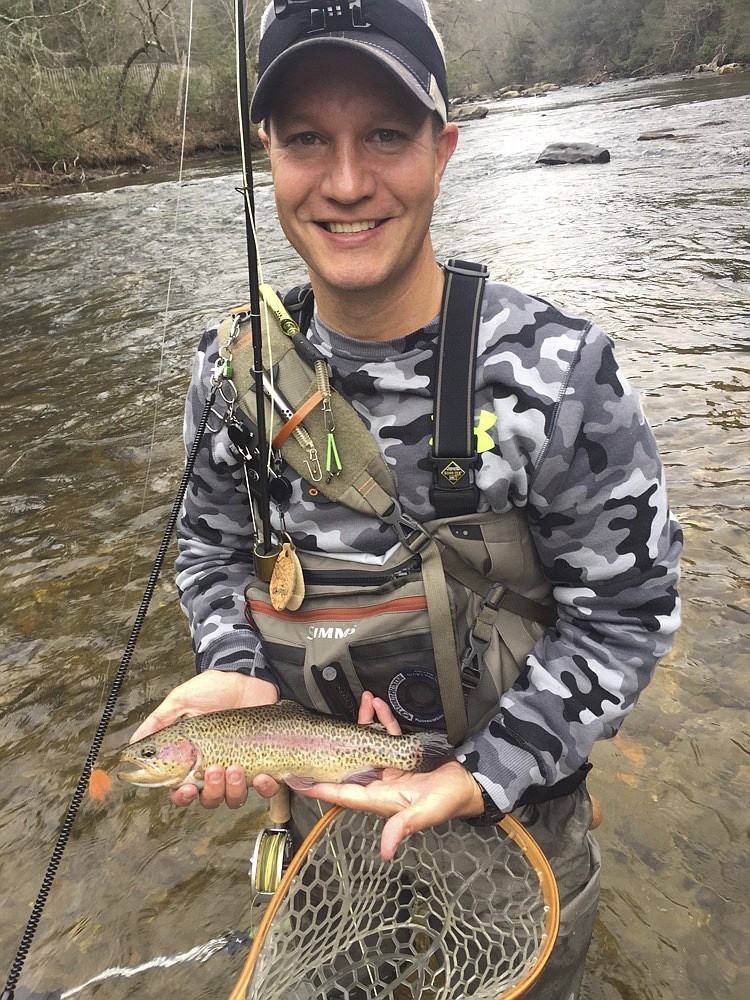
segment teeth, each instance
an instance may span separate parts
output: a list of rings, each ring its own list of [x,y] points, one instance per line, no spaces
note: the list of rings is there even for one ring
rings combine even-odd
[[[379,224],[375,221],[361,221],[363,222],[344,223],[330,222],[327,227],[329,231],[336,234],[343,233],[357,233],[373,229]]]

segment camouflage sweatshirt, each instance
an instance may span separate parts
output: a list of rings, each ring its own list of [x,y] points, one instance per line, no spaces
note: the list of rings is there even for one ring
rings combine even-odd
[[[502,698],[495,719],[457,748],[457,756],[504,811],[512,809],[529,785],[552,785],[584,764],[596,740],[614,735],[670,646],[680,618],[676,587],[682,532],[669,512],[660,458],[636,396],[617,366],[611,341],[595,326],[501,283],[487,284],[477,347],[475,418],[482,463],[477,475],[481,511],[524,507],[543,569],[552,585],[560,619],[535,645],[517,682]],[[224,429],[205,435],[179,525],[178,589],[191,626],[197,669],[237,670],[275,682],[274,673],[243,613],[244,589],[252,573],[252,527],[242,467]],[[431,438],[437,321],[403,339],[374,343],[348,338],[326,328],[316,316],[308,335],[332,364],[334,388],[352,403],[375,436],[396,479],[403,508],[422,522],[436,516],[428,500],[433,471],[427,457]],[[285,472],[294,487],[285,525],[299,547],[380,563],[398,542],[392,528],[316,496],[290,469]],[[197,353],[186,409],[185,444],[191,445],[217,355],[216,327],[206,331]]]

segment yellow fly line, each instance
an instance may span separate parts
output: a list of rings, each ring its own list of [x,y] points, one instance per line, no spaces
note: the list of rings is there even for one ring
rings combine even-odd
[[[555,941],[559,924],[559,901],[554,875],[542,851],[526,830],[510,816],[494,827],[479,828],[457,821],[410,836],[393,861],[384,861],[378,853],[383,820],[370,814],[333,808],[318,822],[292,860],[266,909],[243,970],[228,1000],[319,1000],[330,995],[351,1000],[464,1000],[513,1000],[523,995],[543,970]]]

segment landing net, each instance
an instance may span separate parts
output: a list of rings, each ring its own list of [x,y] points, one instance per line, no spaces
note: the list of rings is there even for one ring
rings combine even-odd
[[[509,816],[498,827],[478,828],[456,821],[409,837],[392,863],[380,859],[379,846],[383,820],[370,814],[333,809],[323,817],[297,853],[269,905],[243,972],[229,1000],[322,1000],[327,997],[343,1000],[463,1000],[496,1000],[520,997],[541,972],[554,942],[559,920],[558,895],[549,863],[528,833]]]

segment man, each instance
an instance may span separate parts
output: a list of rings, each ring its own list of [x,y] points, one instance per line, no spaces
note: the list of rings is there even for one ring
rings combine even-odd
[[[475,414],[488,413],[493,439],[476,473],[480,510],[505,518],[520,515],[556,604],[557,624],[528,641],[515,682],[508,685],[487,722],[456,747],[456,759],[427,774],[391,774],[367,786],[318,784],[305,797],[388,816],[380,850],[389,859],[406,836],[430,825],[515,811],[548,855],[559,883],[562,907],[560,939],[544,975],[528,996],[568,1000],[578,995],[597,903],[599,859],[589,831],[592,807],[580,776],[594,741],[614,735],[669,646],[679,618],[676,590],[681,533],[668,511],[659,456],[637,400],[617,369],[609,340],[593,326],[504,285],[489,283],[484,293],[475,369]],[[307,264],[316,306],[308,337],[330,362],[334,387],[355,405],[395,473],[401,505],[421,524],[436,517],[430,502],[433,376],[445,272],[434,256],[429,227],[441,179],[458,140],[457,126],[447,123],[447,90],[442,50],[424,1],[364,0],[362,7],[305,11],[277,21],[270,6],[263,19],[258,82],[251,109],[270,159],[279,218],[288,240]],[[180,527],[179,588],[193,634],[198,674],[172,692],[132,737],[137,739],[183,715],[274,702],[289,689],[289,667],[270,656],[243,612],[245,586],[252,577],[252,532],[241,462],[222,429],[203,445]],[[287,469],[291,495],[283,526],[299,547],[380,564],[399,542],[391,528],[316,497],[310,485]],[[216,330],[208,330],[199,349],[187,407],[186,440],[191,441],[217,355]],[[208,770],[200,800],[206,808],[243,805],[248,795],[241,768]],[[358,722],[381,721],[391,733],[401,732],[397,705],[363,690]],[[278,789],[271,777],[259,775],[253,786],[266,797]],[[198,793],[188,785],[172,793],[173,802],[186,806]],[[521,558],[521,540],[508,558]]]

